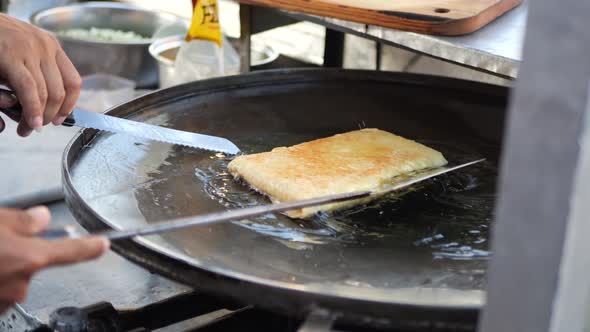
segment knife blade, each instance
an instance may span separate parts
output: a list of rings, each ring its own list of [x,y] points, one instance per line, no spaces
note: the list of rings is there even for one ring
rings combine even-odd
[[[133,229],[123,230],[112,230],[94,233],[89,235],[103,236],[111,240],[116,240],[148,235],[158,234],[191,227],[215,224],[219,223],[242,220],[270,213],[281,212],[297,209],[364,198],[374,195],[379,195],[400,190],[437,176],[464,168],[485,161],[481,159],[450,167],[443,167],[424,171],[404,178],[376,191],[359,191],[330,195],[303,200],[280,203],[257,206],[182,218],[157,223]],[[45,239],[74,238],[88,236],[77,233],[73,226],[66,226],[65,228],[49,230],[39,235]]]
[[[187,146],[200,149],[235,155],[241,151],[237,146],[227,139],[220,137],[188,132],[130,120],[99,113],[83,110],[75,107],[73,111],[63,123],[64,126],[75,126],[83,128],[89,128],[112,132],[119,134],[125,134],[146,139]],[[0,110],[12,119],[18,122],[22,116],[22,106],[18,102],[14,106]],[[0,87],[0,91],[14,95],[12,91]]]
[[[82,110],[83,109],[75,108],[69,117],[64,121],[64,125],[95,129],[133,136],[168,143],[186,146],[229,154],[236,154],[241,151],[237,146],[227,139],[219,137],[177,130],[111,116],[104,114]]]

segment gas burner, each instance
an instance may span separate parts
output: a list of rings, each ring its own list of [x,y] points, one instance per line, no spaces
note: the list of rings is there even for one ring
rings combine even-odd
[[[134,310],[117,310],[111,303],[101,302],[85,307],[63,307],[56,310],[50,315],[50,321],[45,325],[26,313],[21,307],[15,306],[0,322],[0,332],[23,332],[130,332],[157,331],[161,332],[180,331],[212,331],[245,330],[296,331],[296,327],[300,325],[300,321],[249,307],[239,306],[227,301],[194,292],[181,295]]]
[[[197,292],[180,295],[134,310],[117,310],[111,303],[101,302],[85,307],[63,307],[53,311],[47,324],[43,324],[28,314],[20,307],[14,307],[9,314],[0,319],[0,332],[135,332],[205,332],[250,331],[302,332],[306,331],[329,332],[381,331],[404,332],[475,332],[475,325],[452,325],[434,322],[417,322],[411,326],[407,325],[403,328],[395,329],[388,327],[379,327],[379,322],[365,322],[359,321],[355,324],[346,323],[338,316],[322,310],[318,310],[312,313],[304,320],[298,319],[248,306],[238,305],[229,300],[205,295]]]

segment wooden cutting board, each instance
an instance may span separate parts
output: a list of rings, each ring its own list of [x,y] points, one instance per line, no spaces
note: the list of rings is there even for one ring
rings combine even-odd
[[[246,4],[265,6],[316,15],[343,19],[361,23],[429,34],[452,35],[468,34],[484,26],[506,12],[519,5],[523,0],[238,0]]]

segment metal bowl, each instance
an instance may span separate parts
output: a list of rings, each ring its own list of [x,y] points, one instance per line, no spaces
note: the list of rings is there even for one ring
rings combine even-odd
[[[160,84],[160,88],[165,88],[184,83],[186,83],[185,78],[178,75],[174,63],[178,51],[180,47],[185,41],[183,36],[178,35],[162,38],[157,40],[152,43],[149,48],[149,52],[158,63]],[[251,65],[253,69],[267,65],[273,62],[279,57],[279,53],[270,46],[253,40],[251,46]],[[235,40],[229,40],[234,47],[239,48],[239,43]]]
[[[175,25],[184,25],[188,29],[189,22],[173,14],[151,11],[130,5],[107,2],[89,2],[53,8],[36,13],[31,18],[31,23],[55,34],[59,31],[74,28],[88,29],[92,27],[132,31],[146,37],[150,37],[165,27]],[[61,44],[81,75],[96,73],[107,73],[134,80],[139,88],[152,87],[158,85],[158,64],[150,55],[148,49],[153,39],[137,42],[123,42],[76,39],[57,35]]]

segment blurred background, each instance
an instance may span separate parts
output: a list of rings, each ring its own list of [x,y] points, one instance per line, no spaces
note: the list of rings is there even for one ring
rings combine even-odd
[[[510,81],[502,78],[405,50],[386,45],[379,46],[373,41],[346,33],[344,60],[344,68],[357,69],[376,69],[378,53],[380,53],[380,70],[432,74],[454,77],[503,85],[509,85]],[[253,40],[266,43],[282,55],[271,67],[306,66],[317,66],[323,63],[325,28],[310,22],[298,22],[259,33],[253,36]],[[3,10],[26,21],[32,13],[47,8],[83,1],[63,0],[0,0]],[[165,12],[170,12],[190,20],[192,12],[190,0],[121,0],[120,2],[132,4]],[[228,0],[219,0],[221,20],[224,32],[228,37],[239,38],[240,34],[240,27],[239,6],[236,2]]]

